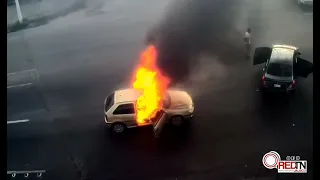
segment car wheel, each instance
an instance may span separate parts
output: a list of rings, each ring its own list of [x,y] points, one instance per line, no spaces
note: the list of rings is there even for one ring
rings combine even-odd
[[[125,131],[126,127],[127,126],[123,123],[114,123],[111,128],[112,132],[116,133],[117,134],[123,133]]]
[[[178,116],[173,116],[171,119],[171,124],[175,126],[181,126],[183,124],[183,120],[184,120],[182,116],[176,115]]]

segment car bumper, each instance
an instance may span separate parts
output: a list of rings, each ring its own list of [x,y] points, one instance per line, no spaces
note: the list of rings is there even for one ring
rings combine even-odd
[[[112,122],[108,122],[105,116],[104,119],[105,123],[107,126],[111,126],[112,124]]]

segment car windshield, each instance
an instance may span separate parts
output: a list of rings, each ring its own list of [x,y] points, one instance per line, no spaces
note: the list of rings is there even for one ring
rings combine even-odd
[[[293,76],[292,75],[292,65],[288,64],[274,63],[270,63],[267,70],[267,73],[274,76],[287,77]]]
[[[114,103],[114,93],[113,93],[107,97],[105,104],[105,110],[106,112],[111,108]]]

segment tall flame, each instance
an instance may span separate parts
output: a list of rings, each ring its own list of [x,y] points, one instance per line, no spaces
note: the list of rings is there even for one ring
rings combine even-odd
[[[151,118],[153,112],[157,109],[162,108],[162,100],[165,95],[166,90],[170,82],[169,78],[162,75],[159,69],[156,64],[157,57],[157,53],[156,49],[153,45],[149,45],[142,53],[140,59],[140,63],[136,72],[133,87],[135,89],[142,91],[142,95],[138,99],[136,105],[137,117],[137,121],[139,124],[144,123],[146,119]]]

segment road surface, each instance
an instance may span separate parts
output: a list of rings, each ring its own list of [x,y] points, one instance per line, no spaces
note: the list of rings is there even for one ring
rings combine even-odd
[[[100,5],[90,10],[78,11],[52,21],[46,25],[13,33],[7,35],[8,72],[7,95],[7,171],[46,170],[44,178],[52,179],[204,179],[312,179],[313,160],[313,74],[306,79],[299,79],[299,88],[294,98],[275,97],[266,102],[262,100],[257,88],[261,66],[253,67],[252,60],[246,60],[242,52],[242,40],[244,32],[248,26],[253,28],[252,39],[254,46],[261,46],[279,42],[298,46],[306,59],[313,61],[313,15],[302,9],[292,0],[202,0],[174,1],[138,0],[134,2],[122,0],[118,1],[101,1]],[[182,55],[175,60],[164,61],[162,66],[167,67],[166,72],[176,79],[180,76],[188,76],[177,84],[190,92],[194,98],[196,113],[193,121],[186,127],[179,129],[167,127],[158,141],[154,140],[150,128],[132,129],[123,137],[112,137],[103,129],[103,103],[105,96],[116,88],[128,86],[144,45],[145,33],[153,26],[165,27],[162,36],[168,47],[164,54],[174,51]],[[277,151],[283,159],[289,155],[298,155],[303,160],[308,160],[308,174],[277,174],[275,170],[268,170],[260,163],[263,155],[272,150]],[[186,68],[187,72],[175,74],[171,67],[177,67],[177,63]],[[181,60],[182,56],[191,66],[185,67]],[[172,45],[170,39],[180,37],[172,41],[178,44]]]

